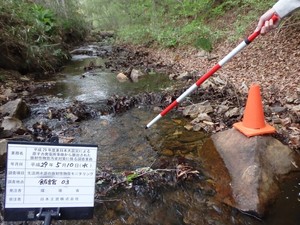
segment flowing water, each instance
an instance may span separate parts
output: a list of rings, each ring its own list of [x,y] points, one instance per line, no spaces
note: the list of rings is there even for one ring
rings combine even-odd
[[[270,225],[295,225],[300,224],[300,180],[299,176],[283,184],[281,195],[270,209],[270,213],[262,220],[244,214],[217,201],[214,197],[213,191],[210,187],[210,180],[201,172],[201,167],[198,163],[197,152],[201,150],[202,145],[208,137],[205,133],[188,131],[183,127],[187,122],[181,117],[172,112],[148,130],[143,129],[147,123],[158,114],[146,106],[139,106],[119,115],[98,116],[93,119],[87,120],[74,125],[73,142],[78,143],[95,144],[99,145],[98,160],[98,168],[111,168],[115,171],[128,171],[157,164],[162,165],[167,163],[175,166],[179,160],[188,160],[194,163],[195,169],[200,171],[197,181],[187,181],[172,185],[164,183],[145,188],[142,184],[130,189],[124,189],[113,191],[96,203],[94,213],[94,219],[86,221],[63,221],[58,223],[67,224],[159,224],[165,225],[188,224],[204,225],[209,224],[213,225],[238,224],[257,225],[261,224]],[[122,83],[118,82],[115,74],[99,69],[88,72],[84,72],[83,68],[88,65],[92,59],[96,65],[103,65],[103,59],[95,57],[77,56],[62,72],[58,77],[56,83],[49,88],[41,88],[37,90],[37,94],[47,96],[47,102],[43,105],[37,105],[32,109],[36,116],[27,121],[28,126],[38,121],[46,119],[38,116],[49,107],[63,108],[75,100],[85,102],[96,108],[98,104],[112,95],[130,95],[145,91],[158,91],[162,88],[173,85],[166,76],[160,76],[154,73],[142,79],[137,83],[126,82]],[[45,121],[57,130],[63,130],[66,125],[57,121],[51,122]],[[63,135],[68,136],[68,132]]]

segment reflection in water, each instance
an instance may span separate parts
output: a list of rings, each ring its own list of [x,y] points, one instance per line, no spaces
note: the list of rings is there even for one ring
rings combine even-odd
[[[270,210],[269,214],[266,219],[266,224],[275,225],[280,225],[284,224],[289,225],[295,225],[300,223],[300,203],[299,199],[300,191],[300,173],[292,175],[286,180],[281,184],[281,193],[271,209]]]
[[[146,76],[140,78],[139,82],[135,83],[128,81],[129,82],[120,83],[117,79],[117,74],[104,70],[104,61],[100,58],[93,59],[89,58],[78,58],[81,60],[76,60],[67,65],[61,73],[57,76],[58,80],[52,85],[46,88],[42,86],[35,91],[36,94],[40,95],[51,95],[67,99],[76,100],[87,103],[96,103],[104,100],[114,95],[124,96],[133,95],[147,91],[159,91],[166,87],[172,86],[172,81],[169,80],[168,76],[163,76],[159,74],[149,74]],[[96,68],[89,71],[84,71],[84,67],[88,66],[92,61]]]

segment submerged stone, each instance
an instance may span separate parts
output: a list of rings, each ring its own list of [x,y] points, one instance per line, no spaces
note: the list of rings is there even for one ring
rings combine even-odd
[[[249,138],[233,128],[213,135],[210,140],[206,142],[199,154],[205,168],[216,183],[217,196],[220,201],[246,212],[251,212],[262,217],[266,211],[268,206],[276,197],[279,192],[279,182],[290,172],[295,171],[299,171],[298,167],[300,166],[299,160],[296,155],[291,149],[284,145],[276,139],[270,136],[257,136]]]

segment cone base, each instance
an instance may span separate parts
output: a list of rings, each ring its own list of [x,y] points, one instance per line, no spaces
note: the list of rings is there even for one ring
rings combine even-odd
[[[255,129],[249,128],[244,126],[242,121],[237,123],[233,124],[234,129],[235,128],[245,135],[245,136],[250,137],[260,135],[267,134],[271,134],[276,132],[275,128],[270,125],[266,123],[265,126],[266,127]]]

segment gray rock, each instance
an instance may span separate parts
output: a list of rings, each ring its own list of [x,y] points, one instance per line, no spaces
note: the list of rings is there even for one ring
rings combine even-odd
[[[134,69],[133,68],[130,75],[130,79],[131,78],[133,82],[138,82],[139,78],[145,75],[145,74],[138,70]]]
[[[229,106],[222,104],[218,106],[217,113],[219,114],[223,114],[229,110]]]
[[[7,141],[6,139],[2,139],[1,141],[0,139],[0,156],[4,155],[6,153]]]
[[[1,140],[0,141],[0,169],[3,169],[5,165],[6,160],[6,156],[7,140],[3,139]]]
[[[192,121],[190,122],[193,124],[198,123],[204,121],[209,121],[211,122],[212,120],[210,116],[206,113],[201,113],[196,117],[198,118],[196,118]]]
[[[5,130],[14,132],[23,127],[23,123],[18,119],[13,117],[4,117],[2,123],[1,122],[1,127],[5,128],[3,129]]]
[[[186,80],[191,78],[191,74],[190,76],[189,72],[184,72],[180,74],[178,74],[180,75],[176,77],[176,80]]]
[[[210,174],[214,179],[216,183],[217,191],[220,197],[220,200],[230,205],[243,211],[254,212],[258,215],[263,215],[266,211],[267,206],[275,199],[279,191],[279,187],[278,183],[282,177],[292,171],[299,170],[300,165],[299,160],[293,151],[271,136],[257,136],[248,138],[238,131],[234,129],[229,130],[212,135],[210,142],[210,146],[204,146],[200,155],[204,163],[210,155],[215,155],[213,159],[209,159],[215,163],[213,167],[206,166]],[[226,171],[227,175],[223,172]]]
[[[11,99],[16,97],[17,95],[17,94],[13,92],[11,88],[9,88],[5,90],[3,94],[5,96],[7,97],[5,98]]]
[[[14,117],[21,120],[26,118],[27,117],[28,117],[30,111],[28,107],[25,102],[21,99],[15,99],[17,100],[10,101],[0,107],[0,113],[3,115],[7,116]]]
[[[117,76],[118,81],[120,82],[124,82],[129,80],[129,78],[123,73],[119,73]]]
[[[234,116],[239,116],[240,115],[240,111],[239,108],[235,107],[236,108],[233,108],[229,110],[225,113],[225,116],[230,118]]]
[[[194,118],[198,117],[199,114],[204,113],[210,113],[214,111],[212,107],[209,102],[205,101],[205,102],[200,103],[187,106],[184,110],[183,113],[184,116],[191,116],[189,117]]]
[[[273,107],[270,107],[271,111],[275,113],[281,113],[286,111],[286,108],[284,107],[277,106]]]

